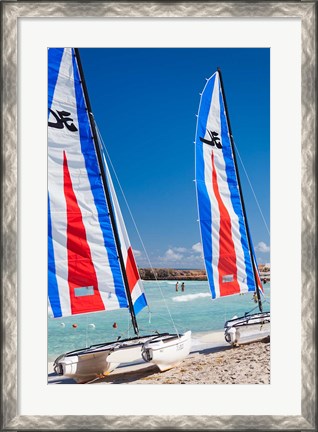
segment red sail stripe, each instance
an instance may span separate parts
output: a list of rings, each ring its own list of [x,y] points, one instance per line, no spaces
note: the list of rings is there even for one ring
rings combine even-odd
[[[104,310],[105,308],[98,289],[97,277],[93,263],[90,249],[87,240],[85,228],[83,223],[82,214],[77,202],[72,183],[69,170],[65,150],[63,153],[64,159],[63,163],[64,177],[64,192],[66,201],[67,219],[67,241],[68,263],[68,280],[72,314],[76,314],[100,310]],[[81,288],[84,287],[94,287],[94,295],[80,296],[76,296],[75,292],[75,288]]]
[[[130,292],[133,292],[132,291],[140,277],[138,271],[137,267],[131,247],[129,247],[127,253],[126,271],[128,282]]]
[[[258,271],[256,267],[255,261],[253,258],[253,263],[254,273],[256,274],[256,278],[257,284],[261,292],[264,294],[264,291],[262,283],[260,279]]]
[[[229,213],[221,197],[217,180],[217,177],[214,160],[214,153],[212,150],[212,182],[214,194],[218,203],[220,216],[219,245],[219,259],[218,266],[219,278],[220,296],[224,296],[239,293],[240,289],[237,279],[236,253],[232,236],[231,221]],[[223,281],[223,277],[228,275],[233,275],[233,281],[225,282]]]

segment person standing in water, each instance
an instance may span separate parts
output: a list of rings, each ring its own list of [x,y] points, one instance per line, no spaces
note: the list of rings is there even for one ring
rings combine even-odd
[[[181,287],[181,291],[184,292],[185,290],[185,286],[184,282],[182,282]]]
[[[175,287],[176,291],[178,291],[179,282],[177,280]]]

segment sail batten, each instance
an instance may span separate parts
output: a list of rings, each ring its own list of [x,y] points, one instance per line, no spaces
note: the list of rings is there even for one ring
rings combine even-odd
[[[212,296],[214,298],[256,290],[254,274],[256,262],[250,249],[246,224],[241,197],[231,141],[231,134],[225,106],[219,72],[215,72],[207,82],[202,93],[200,102],[195,143],[196,175],[196,186],[200,227],[205,265]]]
[[[74,49],[49,49],[48,58],[48,108],[49,112],[48,123],[48,187],[49,191],[48,220],[48,291],[50,304],[54,317],[116,309],[128,307],[124,278],[120,264],[110,213],[107,203],[95,146],[78,64]]]

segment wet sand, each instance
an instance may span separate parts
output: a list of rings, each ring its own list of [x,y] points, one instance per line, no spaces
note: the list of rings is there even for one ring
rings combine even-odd
[[[198,337],[193,337],[193,343],[191,353],[179,366],[164,372],[159,372],[157,367],[146,363],[123,365],[117,368],[107,377],[94,381],[94,385],[117,384],[270,384],[270,344],[268,340],[232,347],[223,340],[223,332],[212,332],[206,334],[202,334]],[[53,365],[49,362],[48,369],[48,384],[67,384],[76,383],[73,380],[57,376],[53,371]]]

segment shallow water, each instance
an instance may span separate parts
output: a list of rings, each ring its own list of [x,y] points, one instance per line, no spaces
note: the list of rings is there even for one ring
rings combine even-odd
[[[144,286],[150,310],[146,308],[137,315],[138,323],[141,334],[150,334],[154,331],[165,332],[183,332],[190,329],[194,333],[199,333],[223,329],[226,320],[231,319],[234,315],[241,316],[246,312],[250,311],[256,306],[252,299],[252,293],[221,298],[212,300],[207,281],[185,281],[185,291],[181,292],[181,281],[179,281],[179,291],[175,292],[175,281],[145,281]],[[53,361],[59,354],[94,344],[116,340],[120,335],[122,338],[134,335],[131,326],[130,317],[126,309],[116,311],[104,312],[54,319],[48,318],[48,361]],[[270,285],[268,282],[264,287],[267,300],[264,304],[264,311],[269,311]],[[116,321],[117,328],[112,327]],[[77,327],[73,328],[74,323]]]

